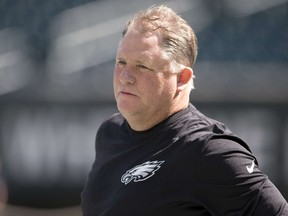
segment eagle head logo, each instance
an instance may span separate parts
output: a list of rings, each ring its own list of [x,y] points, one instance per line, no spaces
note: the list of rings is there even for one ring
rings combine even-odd
[[[148,161],[140,165],[138,165],[127,171],[126,172],[121,178],[121,182],[125,184],[126,185],[132,181],[133,180],[134,182],[143,181],[149,178],[154,175],[157,170],[160,169],[162,163],[164,163],[164,161]]]

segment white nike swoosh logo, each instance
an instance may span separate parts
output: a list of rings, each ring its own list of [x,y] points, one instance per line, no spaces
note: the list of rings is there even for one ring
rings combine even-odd
[[[255,161],[253,159],[251,166],[249,167],[250,166],[246,166],[248,173],[251,173],[249,174],[253,173],[255,165]]]

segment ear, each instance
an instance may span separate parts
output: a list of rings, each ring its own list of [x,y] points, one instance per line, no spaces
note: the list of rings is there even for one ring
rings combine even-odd
[[[189,86],[192,78],[193,80],[193,72],[192,68],[188,67],[184,67],[178,75],[177,86],[177,90],[180,91],[184,90],[188,84]]]

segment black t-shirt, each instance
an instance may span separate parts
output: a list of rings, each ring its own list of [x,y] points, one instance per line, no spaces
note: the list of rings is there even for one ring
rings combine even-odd
[[[133,131],[121,114],[116,114],[102,124],[98,131],[96,139],[96,158],[83,192],[81,205],[84,216],[162,216],[196,216],[213,215],[217,216],[232,215],[259,215],[263,216],[288,215],[287,203],[278,190],[260,170],[256,159],[245,142],[236,136],[220,122],[208,118],[198,111],[191,103],[188,108],[177,113],[147,131],[139,132]]]

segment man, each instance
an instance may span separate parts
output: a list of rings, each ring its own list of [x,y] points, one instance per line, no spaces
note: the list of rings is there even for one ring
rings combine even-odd
[[[155,6],[139,13],[128,22],[118,49],[114,73],[114,91],[118,109],[120,113],[114,115],[102,124],[98,131],[96,139],[96,158],[82,194],[82,209],[85,216],[96,216],[104,215],[108,216],[171,215],[175,216],[194,215],[263,215],[267,216],[278,215],[288,215],[288,208],[287,203],[277,189],[259,169],[257,161],[246,143],[236,136],[222,124],[203,115],[189,102],[189,97],[193,84],[193,67],[197,54],[197,43],[195,34],[189,25],[171,9],[165,6]]]

